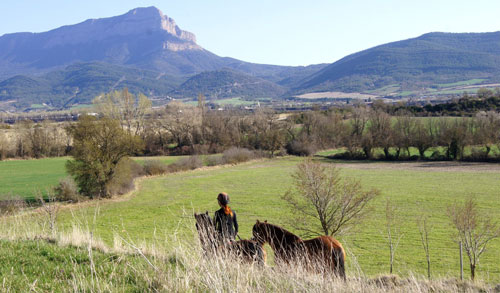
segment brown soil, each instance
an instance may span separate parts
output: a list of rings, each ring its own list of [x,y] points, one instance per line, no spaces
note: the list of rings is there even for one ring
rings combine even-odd
[[[392,170],[428,171],[431,172],[487,172],[500,173],[500,164],[496,163],[481,163],[459,162],[451,162],[447,161],[445,162],[383,162],[341,163],[336,164],[341,168],[347,168],[365,170],[375,170],[377,169]]]

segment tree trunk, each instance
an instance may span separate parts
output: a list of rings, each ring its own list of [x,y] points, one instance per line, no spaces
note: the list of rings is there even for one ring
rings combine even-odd
[[[471,280],[474,280],[475,278],[475,265],[473,264],[470,265],[471,273]]]
[[[388,160],[390,156],[389,149],[389,147],[384,147],[383,149],[386,161],[387,160]]]
[[[430,281],[431,277],[431,271],[430,264],[430,260],[428,257],[427,262],[427,270],[428,278]]]

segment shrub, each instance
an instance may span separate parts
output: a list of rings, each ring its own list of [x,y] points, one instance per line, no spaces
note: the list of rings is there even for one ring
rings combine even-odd
[[[189,170],[193,170],[199,168],[203,166],[203,162],[201,158],[198,156],[191,156],[189,157],[180,159],[174,163],[169,165],[169,171],[172,172],[184,171]]]
[[[150,175],[158,175],[166,173],[170,170],[169,169],[168,165],[167,165],[162,162],[158,160],[146,160],[143,167],[145,174]]]
[[[244,148],[238,148],[234,147],[224,151],[223,156],[223,161],[228,164],[235,164],[248,161],[254,158],[255,158],[255,156],[254,152]]]
[[[120,194],[124,194],[133,189],[134,186],[133,181],[136,176],[138,172],[136,164],[137,163],[128,158],[122,158],[117,165],[114,173],[110,181],[106,185],[106,189],[108,193],[108,196],[111,196]]]
[[[208,166],[215,166],[224,164],[224,160],[223,157],[218,155],[213,155],[215,156],[209,156],[205,157],[205,164]]]
[[[3,215],[12,214],[26,207],[27,206],[26,201],[25,201],[18,196],[14,196],[11,194],[7,194],[9,195],[4,195],[0,196],[7,199],[0,201],[0,215]]]
[[[77,202],[81,200],[81,196],[79,194],[77,186],[74,180],[70,177],[67,177],[60,180],[58,185],[54,188],[55,196],[55,197],[57,201],[62,201]]]
[[[295,140],[289,143],[288,143],[286,147],[288,154],[292,155],[301,156],[310,156],[314,154],[317,150],[315,146],[312,143],[308,143],[300,141]]]

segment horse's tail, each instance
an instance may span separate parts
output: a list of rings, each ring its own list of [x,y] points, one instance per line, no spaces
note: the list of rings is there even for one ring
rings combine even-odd
[[[344,280],[346,279],[345,268],[345,253],[342,247],[340,247],[340,251],[338,259],[338,268],[337,270],[340,277]]]
[[[259,265],[265,265],[266,261],[267,254],[262,245],[256,244],[256,249],[257,261]]]
[[[335,266],[335,270],[336,274],[344,280],[346,279],[345,268],[345,253],[343,248],[341,245],[332,249],[332,261],[334,262]]]

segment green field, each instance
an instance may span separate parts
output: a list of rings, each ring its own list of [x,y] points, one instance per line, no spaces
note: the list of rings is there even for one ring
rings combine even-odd
[[[485,79],[470,79],[472,80],[467,80],[458,82],[442,84],[437,84],[438,87],[443,88],[451,87],[462,86],[472,85],[479,84],[485,81]]]
[[[58,184],[59,180],[67,176],[65,168],[65,164],[69,157],[54,158],[33,160],[18,160],[0,161],[0,200],[4,199],[11,196],[29,199],[33,199],[38,191],[44,194],[52,187]],[[171,164],[183,156],[164,156],[162,157],[138,157],[134,159],[140,163],[152,159],[159,160],[166,164]]]
[[[153,242],[173,236],[193,240],[193,212],[203,212],[207,210],[212,213],[217,209],[216,196],[219,191],[227,191],[231,196],[231,204],[238,215],[241,237],[246,238],[251,237],[251,228],[257,219],[269,221],[289,228],[290,212],[279,197],[292,185],[290,175],[301,158],[288,157],[270,160],[261,160],[234,166],[224,166],[147,178],[140,181],[138,190],[131,197],[121,201],[102,201],[62,210],[59,216],[59,228],[70,231],[75,222],[89,228],[111,246],[115,233],[137,242]],[[430,241],[433,276],[457,276],[459,259],[457,246],[452,237],[453,230],[445,213],[447,206],[470,195],[475,196],[481,209],[500,218],[500,169],[498,165],[482,164],[480,169],[460,165],[448,168],[445,161],[436,166],[433,162],[413,163],[338,163],[344,175],[359,178],[365,188],[375,187],[381,190],[381,195],[372,205],[373,209],[366,220],[350,234],[339,238],[349,252],[348,261],[350,270],[360,269],[367,275],[387,273],[389,255],[384,236],[384,203],[386,198],[390,198],[401,208],[403,237],[396,253],[395,272],[402,275],[413,273],[425,274],[425,259],[415,221],[420,212],[424,210],[430,214],[433,227]],[[479,278],[489,282],[500,282],[500,269],[498,262],[500,239],[496,239],[481,259],[478,272]],[[326,164],[332,164],[328,159],[322,159]],[[33,183],[40,180],[33,178]]]
[[[33,160],[20,160],[0,161],[0,201],[6,197],[11,195],[30,199],[34,198],[37,192],[45,193],[48,189],[57,184],[60,179],[66,176],[65,165],[67,157],[56,158]]]

